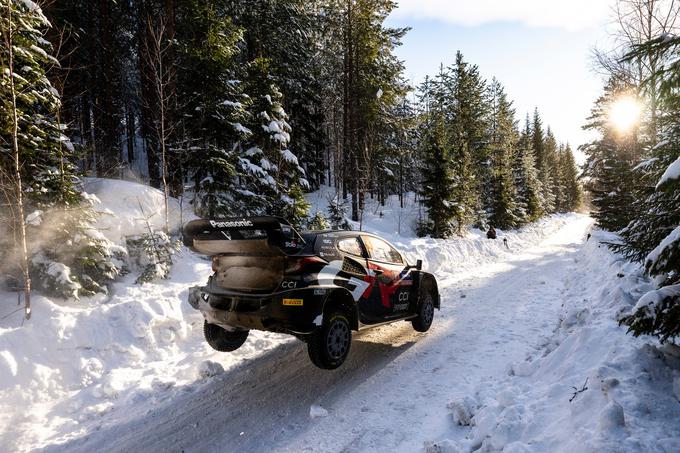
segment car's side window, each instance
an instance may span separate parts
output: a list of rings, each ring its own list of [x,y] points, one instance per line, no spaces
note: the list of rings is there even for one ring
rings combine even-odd
[[[361,257],[363,256],[362,249],[361,245],[358,238],[354,237],[355,238],[349,238],[338,241],[337,246],[340,251],[356,256]]]
[[[367,236],[361,236],[368,251],[370,259],[391,263],[403,264],[403,259],[400,253],[386,242],[378,238]]]

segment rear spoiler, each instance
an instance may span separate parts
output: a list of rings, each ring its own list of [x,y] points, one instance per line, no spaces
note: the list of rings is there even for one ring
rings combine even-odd
[[[257,241],[266,242],[270,246],[278,249],[285,254],[295,254],[300,252],[306,244],[301,235],[284,218],[269,216],[253,217],[193,220],[185,225],[183,231],[183,239],[184,245],[199,253],[210,254],[205,247],[201,247],[201,243],[216,241]]]

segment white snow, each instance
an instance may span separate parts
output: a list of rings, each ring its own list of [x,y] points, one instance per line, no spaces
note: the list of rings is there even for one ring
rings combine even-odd
[[[680,157],[674,161],[666,170],[662,176],[657,184],[657,189],[675,180],[680,179]]]
[[[313,405],[310,407],[310,411],[309,415],[311,419],[326,417],[329,415],[328,411],[324,408],[318,405]]]
[[[299,165],[297,157],[288,149],[282,149],[280,152],[283,158],[288,162],[294,165]]]
[[[411,193],[403,210],[392,196],[383,208],[369,198],[363,217],[362,228],[383,235],[405,252],[410,263],[422,257],[426,269],[437,273],[443,304],[429,333],[418,333],[405,321],[356,334],[348,361],[338,371],[322,371],[310,364],[304,344],[289,336],[253,331],[244,346],[234,353],[217,353],[203,341],[202,317],[186,303],[189,286],[203,284],[210,273],[210,261],[184,250],[178,255],[169,280],[136,286],[132,274],[113,286],[110,298],[58,303],[36,294],[32,319],[23,323],[10,302],[0,306],[0,451],[24,451],[48,447],[48,451],[286,451],[469,452],[474,450],[514,452],[629,451],[673,451],[680,443],[680,353],[677,349],[649,346],[647,340],[634,338],[615,322],[619,312],[629,312],[642,294],[653,288],[638,268],[613,255],[598,242],[611,238],[597,232],[584,243],[593,220],[577,214],[554,216],[514,232],[499,232],[499,240],[486,240],[482,231],[468,231],[465,237],[446,240],[413,237],[412,228],[420,213]],[[139,226],[126,220],[135,210],[121,198],[143,196],[158,209],[158,194],[134,184],[114,182],[113,192],[94,190],[104,209],[122,222],[114,235],[121,238]],[[313,212],[324,209],[330,188],[308,196]],[[0,301],[16,301],[16,294],[0,291]]]
[[[645,260],[648,266],[652,265],[658,261],[662,253],[669,247],[676,243],[680,243],[680,226],[678,226],[662,240],[656,248],[650,252]]]
[[[102,213],[98,218],[95,227],[114,243],[120,243],[124,241],[124,237],[130,235],[139,235],[147,232],[147,218],[152,228],[159,230],[164,227],[164,197],[162,191],[139,183],[109,179],[95,178],[86,178],[84,189],[88,194],[94,195],[94,209]],[[189,220],[186,215],[182,218],[179,202],[172,197],[169,201],[169,218],[171,232],[178,232],[181,222]]]

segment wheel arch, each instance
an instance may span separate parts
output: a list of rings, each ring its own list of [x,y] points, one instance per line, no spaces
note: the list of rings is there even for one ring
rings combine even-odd
[[[325,300],[323,306],[322,315],[325,317],[332,309],[342,309],[348,316],[351,329],[357,331],[359,326],[359,320],[358,305],[348,290],[344,288],[337,288],[330,291]]]
[[[426,288],[431,290],[434,296],[434,300],[435,308],[440,309],[440,297],[439,293],[438,286],[436,279],[432,274],[425,272],[420,272],[419,281],[419,289],[421,288],[425,289]]]

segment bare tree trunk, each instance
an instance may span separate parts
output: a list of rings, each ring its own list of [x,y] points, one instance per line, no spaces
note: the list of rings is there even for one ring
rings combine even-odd
[[[8,21],[8,28],[6,40],[6,44],[9,55],[9,59],[8,63],[9,69],[10,90],[12,103],[12,140],[13,166],[14,177],[12,182],[15,193],[16,210],[14,214],[15,231],[18,231],[19,241],[19,265],[23,275],[23,284],[25,315],[26,320],[31,318],[31,282],[29,270],[29,265],[25,221],[22,179],[21,174],[21,164],[18,141],[18,123],[14,77],[13,44],[12,2],[10,2],[7,7]]]
[[[149,16],[147,22],[148,35],[144,56],[147,60],[150,71],[155,96],[157,112],[157,123],[155,127],[161,155],[161,180],[164,196],[164,216],[165,232],[169,234],[169,194],[168,173],[167,142],[174,128],[168,124],[168,112],[173,93],[168,88],[173,79],[173,71],[163,62],[171,49],[171,44],[166,32],[166,28],[162,18],[157,28],[153,25],[153,18]],[[153,112],[153,106],[149,106],[149,110]]]

